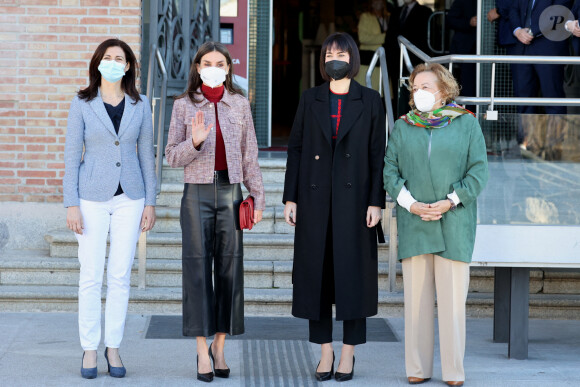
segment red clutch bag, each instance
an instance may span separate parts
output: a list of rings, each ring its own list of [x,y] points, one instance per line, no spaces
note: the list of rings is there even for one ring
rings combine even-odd
[[[251,230],[254,224],[253,219],[254,205],[254,201],[252,196],[248,196],[240,205],[239,211],[240,229],[246,229]]]

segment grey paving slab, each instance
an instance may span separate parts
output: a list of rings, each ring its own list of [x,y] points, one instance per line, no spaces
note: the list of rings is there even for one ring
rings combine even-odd
[[[121,355],[128,370],[127,378],[117,380],[107,376],[102,344],[98,352],[99,377],[94,380],[82,380],[79,373],[82,352],[78,340],[76,315],[69,313],[0,313],[0,386],[183,386],[206,385],[195,381],[195,341],[178,339],[144,339],[151,316],[135,314],[128,315]],[[466,386],[577,386],[580,367],[580,320],[530,320],[529,360],[513,360],[507,358],[507,344],[492,343],[492,319],[468,319],[467,328],[468,334],[465,363],[466,375]],[[285,340],[253,339],[226,341],[227,362],[233,371],[229,380],[214,380],[213,385],[226,386],[334,386],[334,381],[317,384],[312,375],[319,356],[319,346],[300,340]],[[370,342],[357,348],[355,378],[344,386],[390,386],[407,385],[404,367],[403,318],[389,318],[384,320],[392,329],[398,342]],[[436,347],[433,379],[426,386],[442,386],[438,346]],[[335,341],[334,346],[338,359],[341,344]]]

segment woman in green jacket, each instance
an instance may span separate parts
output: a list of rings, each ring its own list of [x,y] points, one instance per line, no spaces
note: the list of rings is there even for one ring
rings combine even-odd
[[[449,71],[439,64],[421,64],[416,67],[410,77],[411,104],[412,110],[397,121],[387,146],[384,170],[384,186],[391,197],[398,201],[397,221],[399,236],[398,258],[402,261],[404,285],[405,320],[405,361],[409,384],[421,384],[432,377],[434,338],[434,293],[437,292],[442,378],[449,385],[463,385],[465,378],[463,364],[465,345],[465,306],[469,281],[469,266],[474,246],[477,216],[477,197],[484,187],[488,178],[486,147],[479,123],[472,113],[452,102],[460,92],[457,83]]]

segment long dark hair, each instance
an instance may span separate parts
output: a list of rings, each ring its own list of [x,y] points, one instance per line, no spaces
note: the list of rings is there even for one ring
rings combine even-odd
[[[101,75],[98,69],[101,61],[109,47],[119,47],[124,51],[126,60],[130,65],[121,82],[121,89],[135,100],[134,104],[142,100],[135,86],[137,64],[136,57],[128,44],[119,39],[115,38],[106,40],[99,45],[95,51],[92,57],[89,68],[89,86],[79,91],[78,94],[79,98],[88,102],[94,99],[98,93],[98,89],[101,85]]]
[[[224,83],[225,89],[230,93],[243,95],[242,91],[233,85],[233,67],[231,57],[226,47],[221,43],[212,41],[208,41],[200,46],[191,65],[188,80],[188,85],[185,92],[174,98],[178,99],[186,97],[189,97],[192,102],[197,103],[201,102],[203,99],[202,93],[197,91],[203,83],[195,65],[201,64],[201,58],[205,55],[210,52],[216,51],[223,54],[229,67],[229,71],[226,75],[226,79]],[[195,96],[201,96],[198,100]]]

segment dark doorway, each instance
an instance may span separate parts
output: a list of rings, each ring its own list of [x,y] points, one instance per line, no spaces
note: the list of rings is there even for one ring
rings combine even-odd
[[[282,148],[286,146],[302,91],[323,82],[318,69],[321,43],[330,32],[337,31],[347,32],[357,39],[357,15],[361,13],[365,5],[365,1],[344,2],[333,0],[274,0],[273,14],[274,22],[273,68],[272,83],[272,148]]]
[[[359,44],[358,25],[361,14],[370,10],[372,0],[357,0],[349,2],[334,0],[273,0],[273,23],[274,39],[272,55],[272,148],[281,150],[286,147],[301,93],[305,90],[323,82],[319,72],[320,47],[324,39],[333,31],[348,32]],[[390,13],[398,20],[400,6],[405,3],[401,0],[385,0]],[[431,8],[440,9],[444,8],[444,0],[419,0],[419,2]],[[397,50],[390,49],[386,54],[392,56],[397,64],[399,55]],[[396,97],[398,82],[390,80],[394,84],[390,93]],[[392,71],[398,79],[398,71]],[[398,48],[395,37],[395,48]]]

